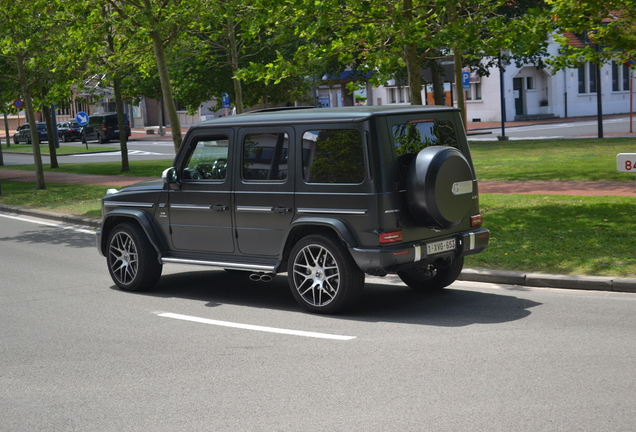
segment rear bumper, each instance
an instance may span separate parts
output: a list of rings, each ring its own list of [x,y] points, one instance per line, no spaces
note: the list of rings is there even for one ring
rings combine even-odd
[[[404,243],[385,247],[369,248],[354,247],[349,249],[358,266],[366,273],[373,275],[383,275],[389,273],[395,273],[400,270],[410,267],[434,262],[439,259],[452,258],[480,253],[487,247],[489,240],[489,230],[484,227],[479,229],[457,233],[447,236],[420,242]],[[456,246],[454,250],[428,255],[426,244],[432,241],[444,240],[452,238],[456,239]]]

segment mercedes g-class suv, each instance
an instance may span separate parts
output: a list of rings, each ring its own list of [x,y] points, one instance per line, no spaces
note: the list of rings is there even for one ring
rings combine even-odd
[[[112,279],[123,290],[136,291],[153,287],[159,280],[164,263],[196,264],[250,272],[252,280],[267,280],[277,273],[287,273],[291,292],[301,306],[312,312],[333,313],[351,305],[362,295],[365,275],[397,274],[407,286],[417,290],[437,290],[452,284],[461,273],[465,256],[483,251],[487,246],[490,232],[482,226],[476,177],[459,110],[450,107],[428,106],[374,106],[257,112],[209,120],[190,127],[171,167],[164,171],[162,180],[140,183],[117,191],[111,189],[103,199],[103,220],[96,239],[100,253],[105,256]]]

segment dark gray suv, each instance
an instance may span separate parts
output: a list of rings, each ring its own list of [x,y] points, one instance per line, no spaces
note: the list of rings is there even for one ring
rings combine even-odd
[[[418,106],[388,107],[381,106],[273,111],[223,117],[191,126],[171,167],[164,172],[162,180],[147,182],[110,192],[103,200],[103,222],[96,239],[99,250],[106,258],[111,276],[120,289],[133,291],[150,288],[158,282],[164,263],[198,264],[248,272],[252,280],[267,280],[277,273],[287,273],[291,292],[301,306],[316,313],[334,313],[352,305],[362,294],[365,276],[395,273],[409,286],[417,290],[437,290],[452,284],[461,272],[466,255],[479,253],[487,247],[490,232],[482,226],[477,182],[459,111],[453,108]]]

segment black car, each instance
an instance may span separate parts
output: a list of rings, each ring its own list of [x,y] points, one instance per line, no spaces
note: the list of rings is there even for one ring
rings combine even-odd
[[[452,284],[461,273],[465,256],[482,252],[488,245],[490,231],[482,226],[477,180],[459,109],[433,106],[375,107],[369,106],[252,113],[214,119],[190,127],[171,167],[164,171],[163,179],[110,191],[103,199],[103,222],[97,236],[98,250],[105,256],[112,279],[122,289],[132,291],[152,288],[158,281],[165,263],[195,264],[249,272],[251,280],[269,281],[276,273],[287,273],[291,292],[301,306],[312,312],[333,313],[353,304],[363,292],[365,275],[397,274],[406,285],[418,291],[437,290]]]
[[[19,127],[13,137],[14,144],[18,144],[21,142],[28,144],[32,144],[32,140],[30,126],[29,122]],[[39,142],[41,143],[48,140],[47,132],[46,123],[36,122],[36,126]]]
[[[119,140],[119,131],[117,113],[103,113],[105,114],[100,114],[89,116],[88,123],[83,128],[82,142],[97,140],[100,143],[105,143],[111,140]],[[124,114],[124,120],[126,131],[126,136],[130,138],[131,132],[130,125],[127,114]]]
[[[70,120],[72,121],[67,121],[57,124],[58,136],[61,141],[66,142],[80,140],[82,136],[81,127],[76,121]]]

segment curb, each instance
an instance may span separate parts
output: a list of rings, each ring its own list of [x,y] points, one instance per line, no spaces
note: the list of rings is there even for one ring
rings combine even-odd
[[[529,273],[514,271],[479,269],[464,268],[458,278],[460,281],[481,282],[497,284],[552,288],[636,293],[636,278],[627,278],[592,276],[565,275],[534,273]],[[72,215],[66,215],[52,212],[0,204],[0,211],[43,218],[71,224],[90,227],[96,229],[100,227],[101,219],[89,218]]]
[[[100,226],[101,220],[93,218],[90,218],[72,215],[68,215],[46,211],[40,210],[0,204],[0,211],[23,215],[27,215],[71,224],[84,226],[93,228],[97,228]]]
[[[468,269],[464,268],[458,279],[459,280],[466,281],[537,287],[603,291],[622,292],[636,293],[636,278],[626,278],[594,276],[564,275],[553,274],[531,273],[512,271],[477,269]]]

